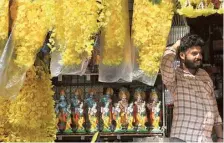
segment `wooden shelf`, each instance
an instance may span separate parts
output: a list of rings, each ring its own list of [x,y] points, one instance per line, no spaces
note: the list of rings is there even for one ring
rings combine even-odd
[[[104,139],[109,140],[107,139],[117,140],[121,140],[126,138],[130,139],[142,137],[160,136],[164,135],[163,134],[162,131],[161,133],[99,133],[99,137],[100,139]],[[91,140],[91,139],[94,134],[57,134],[57,140],[55,141],[75,141],[79,140],[80,141]]]

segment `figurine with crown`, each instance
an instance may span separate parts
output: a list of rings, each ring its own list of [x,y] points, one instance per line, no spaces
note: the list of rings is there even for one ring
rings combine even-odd
[[[60,97],[59,101],[56,101],[55,112],[56,112],[56,116],[58,120],[57,124],[58,130],[61,133],[65,132],[69,132],[70,128],[70,124],[69,122],[70,116],[69,116],[71,112],[70,110],[70,106],[67,102],[65,92],[66,91],[62,90],[60,92]]]
[[[94,132],[98,131],[98,114],[97,107],[96,96],[95,98],[96,94],[96,90],[92,88],[89,91],[85,101],[86,113],[87,114],[86,117],[86,131],[90,133],[96,133]]]
[[[150,94],[149,103],[147,105],[148,110],[149,108],[150,113],[149,118],[151,125],[151,132],[152,132],[156,133],[161,132],[159,124],[160,122],[160,111],[161,101],[159,101],[157,93],[155,89],[152,89],[152,90]]]
[[[127,121],[128,119],[127,131],[128,133],[132,133],[135,132],[134,119],[134,115],[133,117],[134,113],[134,109],[133,111],[134,105],[132,101],[128,106],[127,111]]]
[[[146,132],[148,131],[146,125],[147,120],[146,107],[145,97],[145,93],[142,89],[138,88],[135,90],[134,97],[134,101],[135,99],[134,106],[134,124],[137,132],[143,133],[141,132]]]
[[[114,108],[113,111],[113,116],[115,117],[113,117],[116,122],[116,124],[114,132],[119,132],[117,133],[125,132],[127,131],[128,123],[127,113],[128,107],[128,103],[130,95],[127,89],[125,88],[121,88],[119,92],[119,99],[118,103],[116,103]]]
[[[71,96],[71,122],[72,120],[71,125],[72,131],[75,133],[85,133],[85,125],[84,127],[85,122],[84,113],[83,92],[81,88],[79,88],[75,89],[75,90]]]
[[[113,128],[112,123],[113,118],[112,115],[112,99],[111,99],[113,95],[113,91],[114,92],[112,88],[108,88],[107,87],[106,92],[103,96],[100,101],[101,109],[101,124],[102,132],[112,132]]]

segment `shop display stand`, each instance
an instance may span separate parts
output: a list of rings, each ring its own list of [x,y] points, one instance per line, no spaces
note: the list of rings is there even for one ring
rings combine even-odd
[[[98,82],[98,80],[97,73],[89,74],[87,73],[83,75],[85,76],[76,76],[75,79],[78,81],[80,81],[79,77],[80,78],[84,78],[84,82],[72,83],[74,82],[74,75],[66,75],[62,77],[62,81],[58,81],[58,77],[53,78],[53,83],[55,86],[60,88],[61,86],[68,87],[68,86],[83,87],[85,92],[87,87],[101,86],[106,87],[118,88],[123,86],[131,88],[140,87],[146,88],[146,87],[150,89],[154,87],[150,86],[149,86],[137,81],[133,81],[132,83],[104,83]],[[99,132],[98,139],[96,140],[101,141],[123,141],[132,142],[134,138],[158,137],[161,137],[159,138],[165,137],[166,122],[165,121],[166,117],[165,116],[165,107],[164,86],[162,83],[161,79],[161,75],[159,74],[156,81],[155,86],[157,86],[159,82],[160,86],[161,84],[160,95],[161,95],[160,100],[162,101],[161,110],[162,117],[163,117],[161,122],[162,126],[160,126],[161,128],[161,132],[155,133],[151,132],[143,133],[137,133],[139,132],[133,133],[117,133],[111,132],[113,133],[107,133]],[[57,136],[56,142],[63,142],[67,141],[80,142],[92,141],[91,140],[94,134],[87,133],[83,134],[79,133],[59,133],[55,136]],[[56,93],[58,92],[60,91],[56,91]],[[86,80],[88,79],[89,81]]]

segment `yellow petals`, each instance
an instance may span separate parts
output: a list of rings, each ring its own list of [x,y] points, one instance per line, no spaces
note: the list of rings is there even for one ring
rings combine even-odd
[[[105,20],[106,25],[105,26],[102,32],[102,41],[103,46],[102,57],[102,63],[106,65],[112,66],[121,64],[122,60],[123,62],[124,55],[125,49],[124,51],[125,45],[125,43],[128,37],[127,36],[128,32],[127,27],[129,27],[129,21],[128,14],[126,10],[126,7],[128,3],[126,0],[105,0],[104,3],[106,6],[104,10],[105,17],[106,17],[110,20]]]
[[[144,71],[147,75],[153,75],[157,73],[159,69],[160,64],[160,60],[166,46],[167,39],[170,29],[172,20],[173,12],[173,4],[172,2],[167,0],[163,1],[159,4],[154,4],[151,2],[147,0],[139,0],[134,2],[133,25],[132,29],[133,33],[132,38],[134,42],[134,45],[138,48],[139,56],[138,60],[139,68]]]
[[[14,0],[11,7],[11,11],[13,20],[13,41],[15,48],[16,57],[15,62],[19,67],[24,67],[28,68],[32,66],[34,62],[37,52],[39,51],[43,44],[48,30],[52,28],[52,9],[54,5],[54,0],[28,0],[24,1],[18,0]]]
[[[10,132],[10,125],[8,121],[8,112],[10,104],[10,101],[8,96],[0,96],[0,118],[1,116],[0,123],[0,141],[2,141],[6,140],[7,136]]]
[[[195,18],[199,16],[207,16],[211,15],[215,13],[217,13],[221,14],[220,11],[220,7],[217,11],[217,9],[214,9],[214,3],[213,5],[212,1],[204,0],[177,0],[180,2],[181,8],[179,9],[177,9],[177,13],[186,17],[193,18]]]
[[[61,63],[66,66],[79,65],[83,59],[90,58],[93,47],[94,42],[92,38],[98,31],[99,27],[99,23],[97,21],[98,17],[98,13],[102,7],[96,0],[76,0],[78,1],[70,0],[60,0],[62,1],[56,3],[55,16],[55,23],[56,21],[55,28],[55,33],[56,33],[55,37],[57,45],[60,45],[59,50],[62,54],[62,59]]]
[[[0,3],[0,57],[2,53],[2,52],[8,37],[9,27],[9,14],[8,16],[9,10],[9,0],[1,0]]]
[[[52,142],[55,140],[56,132],[56,118],[54,110],[54,104],[52,86],[50,78],[50,74],[45,72],[46,67],[41,66],[42,62],[38,61],[39,65],[35,67],[34,66],[27,72],[25,81],[23,87],[20,91],[19,95],[11,103],[9,107],[8,118],[10,126],[11,125],[10,129],[10,133],[4,141],[16,142],[14,141],[27,142]]]

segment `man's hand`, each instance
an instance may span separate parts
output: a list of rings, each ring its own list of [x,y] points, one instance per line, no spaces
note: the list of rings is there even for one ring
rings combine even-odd
[[[218,137],[217,142],[223,142],[223,139],[219,138]]]
[[[177,40],[179,41],[176,41],[175,45],[174,43],[172,47],[177,51],[180,45],[181,40]]]
[[[222,125],[217,125],[215,126],[214,127],[215,131],[218,138],[217,137],[217,142],[223,142],[223,132]]]

